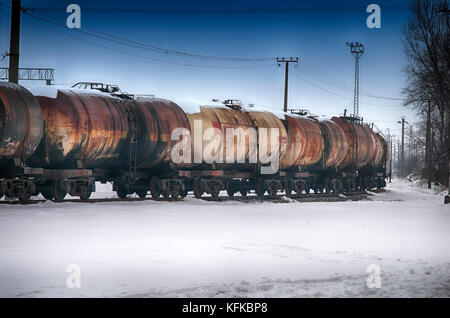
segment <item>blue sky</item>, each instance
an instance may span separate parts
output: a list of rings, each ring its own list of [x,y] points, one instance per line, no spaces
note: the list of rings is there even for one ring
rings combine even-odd
[[[346,41],[360,41],[364,43],[366,51],[360,62],[361,89],[381,96],[400,97],[405,78],[402,69],[406,64],[401,39],[401,31],[409,16],[406,0],[378,1],[257,1],[218,0],[212,1],[175,0],[155,1],[44,1],[22,0],[22,6],[29,8],[46,8],[42,11],[29,11],[33,15],[38,15],[42,19],[22,14],[21,51],[20,67],[55,67],[55,83],[73,83],[79,81],[100,81],[119,85],[122,89],[131,93],[147,93],[171,99],[202,100],[236,98],[243,101],[283,109],[284,68],[277,67],[275,62],[234,62],[204,61],[162,54],[92,37],[82,33],[52,24],[48,20],[64,24],[67,15],[64,8],[71,3],[80,4],[82,17],[81,31],[98,34],[102,32],[159,47],[201,55],[235,57],[299,57],[303,62],[328,75],[353,86],[354,60],[345,44]],[[292,71],[299,76],[290,75],[289,107],[305,108],[318,115],[333,115],[342,113],[344,108],[353,110],[352,89],[340,89],[316,77],[301,67]],[[380,129],[390,128],[394,133],[398,133],[399,125],[395,122],[404,114],[413,122],[413,112],[399,106],[401,101],[370,98],[361,95],[360,115],[369,120],[373,120]],[[281,14],[269,13],[260,14],[200,13],[150,13],[144,9],[171,9],[324,8],[313,12]],[[0,52],[8,51],[9,47],[9,0],[0,0]],[[366,25],[367,14],[364,9],[370,2],[381,5],[381,29],[368,29]],[[41,83],[23,81],[23,85],[30,87]],[[203,67],[187,66],[169,63],[199,65]],[[332,8],[355,8],[349,11]],[[84,42],[71,37],[80,38],[94,43]],[[0,65],[7,66],[7,58]],[[164,60],[167,64],[150,59]]]

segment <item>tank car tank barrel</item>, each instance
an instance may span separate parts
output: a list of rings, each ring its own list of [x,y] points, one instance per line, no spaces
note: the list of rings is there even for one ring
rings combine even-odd
[[[29,91],[23,87],[16,84],[8,83],[0,83],[0,164],[4,165],[13,163],[11,162],[16,160],[15,164],[24,164],[27,158],[31,156],[38,146],[43,134],[43,130],[44,124],[42,111],[37,101]]]

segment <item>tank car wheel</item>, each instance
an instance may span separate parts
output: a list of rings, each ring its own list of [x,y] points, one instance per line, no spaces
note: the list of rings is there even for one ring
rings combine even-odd
[[[297,194],[302,195],[304,190],[306,191],[305,183],[304,182],[300,182],[298,186],[298,189]]]
[[[229,182],[227,186],[227,189],[226,190],[229,197],[233,197],[236,191],[234,190],[236,190],[233,184],[231,183],[233,182]]]
[[[362,191],[370,190],[369,187],[369,185],[368,178],[364,178],[362,182]]]
[[[269,197],[273,199],[274,198],[276,198],[278,190],[277,192],[277,189],[274,187],[270,187],[268,191]]]
[[[373,191],[372,190],[374,187],[374,182],[372,178],[370,177],[368,177],[367,180],[367,186],[369,191]]]
[[[117,196],[121,199],[126,199],[128,194],[128,192],[125,186],[123,185],[118,185],[116,192]]]
[[[186,198],[188,193],[187,187],[183,182],[180,187],[179,194],[181,198]]]
[[[379,178],[376,182],[376,186],[377,190],[378,190],[382,189],[383,185],[382,187],[382,180],[380,179]],[[1,195],[0,197],[1,199]]]
[[[45,200],[53,200],[53,195],[51,190],[49,189],[47,190],[41,190],[41,193]]]
[[[346,191],[349,193],[353,192],[353,187],[354,189],[353,182],[352,180],[347,180],[346,185]]]
[[[330,181],[330,187],[331,193],[335,194],[339,193],[339,189],[338,180],[334,179]]]
[[[311,190],[311,189],[308,183],[306,183],[304,191],[305,191],[305,194],[309,194]]]
[[[194,180],[192,186],[194,195],[197,199],[201,198],[201,197],[204,192],[203,190],[199,179],[195,179],[197,180]]]
[[[324,193],[329,194],[330,194],[330,182],[328,178],[326,178],[324,184]]]
[[[211,194],[212,198],[216,201],[220,201],[219,200],[220,189],[213,189],[212,191],[211,189]]]
[[[286,183],[285,192],[287,197],[292,197],[292,188],[289,181]]]
[[[80,199],[84,201],[88,200],[91,196],[92,195],[92,191],[88,189],[89,190],[83,191],[84,192],[79,194]]]
[[[344,192],[344,187],[342,181],[338,179],[335,180],[336,186],[335,184],[336,192],[336,193],[341,194]]]
[[[157,199],[161,196],[161,189],[159,184],[159,180],[157,177],[153,176],[150,183],[150,191],[152,198]]]
[[[265,193],[265,187],[263,183],[261,182],[257,182],[255,191],[256,191],[257,196],[261,198],[263,198]]]
[[[172,185],[171,189],[170,190],[170,195],[173,200],[177,200],[179,196],[180,190],[178,185]]]
[[[27,203],[29,202],[32,195],[32,193],[28,191],[25,191],[25,192],[19,195],[18,197],[19,201],[23,203]]]
[[[54,181],[52,184],[51,190],[54,202],[62,202],[66,196],[67,194],[67,192],[60,190],[59,183],[58,181]]]
[[[161,192],[163,197],[165,200],[169,200],[170,196],[170,192],[166,189],[165,190],[161,190],[163,191]]]
[[[246,197],[248,193],[247,189],[243,189],[239,190],[239,192],[240,193],[242,197]]]
[[[145,199],[148,193],[148,190],[139,190],[141,191],[137,191],[136,194],[137,194],[139,198],[144,199]]]
[[[40,189],[40,192],[43,197],[47,200],[53,200],[53,196],[51,187],[51,183],[45,182]]]
[[[217,201],[219,200],[220,191],[220,187],[219,184],[215,183],[214,183],[210,186],[211,188],[210,190],[212,198]]]

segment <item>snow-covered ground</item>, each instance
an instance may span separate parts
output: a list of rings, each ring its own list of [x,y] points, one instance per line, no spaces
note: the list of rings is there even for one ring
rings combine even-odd
[[[377,194],[365,201],[328,203],[208,202],[188,197],[184,202],[159,202],[150,200],[133,202],[81,203],[58,203],[47,202],[31,205],[0,205],[0,297],[75,297],[86,296],[127,297],[326,297],[330,296],[371,297],[450,297],[450,206],[443,206],[443,194],[436,194],[401,181],[396,181],[388,186],[387,192]],[[366,267],[373,263],[381,269],[381,288],[368,288],[366,282],[370,274]],[[76,277],[70,270],[80,268],[80,288],[67,288],[66,279]],[[114,197],[107,186],[101,186],[97,197]]]

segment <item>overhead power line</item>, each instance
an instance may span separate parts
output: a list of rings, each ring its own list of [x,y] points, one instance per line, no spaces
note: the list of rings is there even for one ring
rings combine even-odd
[[[83,29],[74,29],[70,30],[92,37],[122,45],[149,51],[165,55],[170,55],[178,57],[195,59],[201,61],[239,62],[275,62],[275,57],[230,57],[206,55],[197,54],[164,48],[133,40],[104,32],[83,27]],[[66,26],[64,21],[59,20],[59,18],[53,15],[53,16],[43,12],[35,12],[37,9],[31,13],[29,9],[25,9],[24,13],[28,16],[41,20],[43,22],[54,25],[67,30]],[[0,2],[0,5],[10,8],[11,7]],[[186,66],[193,66],[192,64],[186,63],[178,63],[181,64],[186,64]]]
[[[111,47],[95,42],[77,37],[51,28],[43,24],[33,21],[29,21],[33,24],[52,32],[54,32],[67,37],[86,43],[106,49],[119,53],[155,62],[189,67],[206,68],[223,68],[227,69],[238,68],[251,68],[274,67],[276,64],[270,65],[243,65],[239,66],[227,65],[203,65],[182,63],[180,62],[163,60],[159,59],[122,50]]]
[[[73,30],[90,36],[96,37],[124,45],[128,45],[133,47],[167,55],[174,55],[178,57],[192,58],[202,60],[211,60],[229,62],[274,62],[275,57],[230,57],[194,54],[192,53],[164,48],[133,40],[121,37],[101,31],[83,27],[83,30],[79,29],[75,29]],[[53,24],[66,28],[65,24],[59,20],[54,16],[47,14],[40,9],[36,9],[39,15],[30,13],[26,10],[26,14]],[[92,31],[90,32],[84,31],[84,29]]]
[[[134,9],[126,8],[83,8],[83,11],[95,13],[132,14],[289,14],[312,13],[324,13],[347,12],[361,12],[366,10],[366,6],[348,6],[346,7],[308,7],[278,8],[138,8]],[[392,5],[388,6],[383,6],[383,10],[388,11],[399,11],[406,10],[410,7],[407,5]],[[55,11],[65,10],[65,8],[35,7],[37,8],[29,8],[32,10]]]
[[[335,92],[329,89],[315,83],[307,79],[303,76],[301,75],[297,72],[291,71],[291,74],[295,76],[310,85],[315,87],[328,93],[350,101],[353,101],[353,99]],[[372,103],[366,102],[359,102],[362,104],[379,107],[404,107],[401,105],[385,105]]]
[[[299,61],[299,67],[301,67],[303,71],[310,73],[314,77],[318,79],[322,80],[328,83],[333,86],[334,86],[343,90],[349,90],[353,91],[353,87],[350,85],[331,76],[304,62],[305,61]],[[400,98],[384,96],[380,95],[364,90],[360,89],[360,95],[378,99],[392,100],[397,101],[404,101],[404,99]]]
[[[66,37],[70,38],[99,47],[123,54],[136,57],[155,62],[189,67],[204,68],[236,69],[245,68],[254,68],[275,67],[275,63],[271,64],[257,65],[205,65],[186,63],[174,61],[165,60],[139,54],[119,49],[105,45],[101,44],[102,43],[92,41],[85,38],[81,38],[68,33],[57,30],[48,26],[50,24],[61,27],[66,29],[65,25],[62,25],[54,21],[32,14],[27,13],[26,16],[28,16],[38,20],[45,23],[41,23],[34,21],[28,21],[31,23],[49,31],[54,32]],[[105,37],[99,36],[84,31],[80,32],[95,38],[99,38],[105,40],[109,40]],[[10,7],[0,2],[0,6],[1,5],[11,8]],[[116,41],[119,45],[121,43]]]

